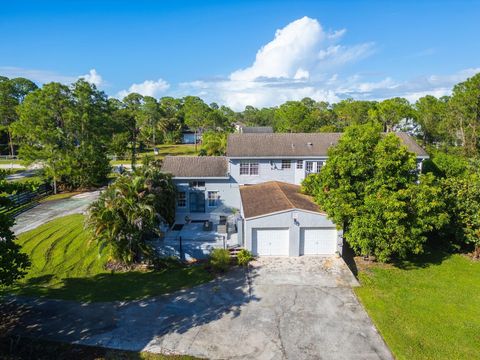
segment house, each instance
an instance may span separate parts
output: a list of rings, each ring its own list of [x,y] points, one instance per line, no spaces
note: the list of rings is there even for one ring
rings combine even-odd
[[[276,181],[271,181],[262,184],[241,186],[240,190],[242,202],[242,209],[241,213],[243,221],[239,237],[243,238],[243,246],[251,250],[254,255],[263,256],[267,255],[276,256],[320,255],[342,253],[342,230],[337,230],[335,225],[310,197],[300,193],[300,186]]]
[[[236,128],[237,132],[240,133],[246,134],[249,133],[273,133],[273,128],[270,126],[251,127],[245,126],[239,126],[237,127]]]
[[[240,209],[240,196],[238,185],[230,175],[228,158],[220,156],[216,157],[200,156],[166,156],[163,161],[162,167],[162,171],[172,174],[174,182],[178,191],[177,196],[176,223],[183,224],[186,216],[192,220],[211,220],[217,224],[220,216],[230,215],[234,209]]]
[[[182,144],[195,144],[197,141],[198,143],[198,137],[194,131],[188,130],[184,130],[186,131],[182,131]]]
[[[341,232],[337,231],[335,226],[309,197],[300,193],[300,183],[310,174],[319,172],[328,159],[328,148],[338,142],[342,133],[236,133],[228,136],[226,156],[220,157],[184,157],[168,156],[164,159],[163,170],[172,174],[178,190],[176,224],[186,224],[191,221],[208,221],[219,227],[226,223],[231,224],[226,229],[222,227],[228,240],[234,236],[238,244],[258,255],[296,256],[303,255],[341,253]],[[396,133],[409,150],[416,154],[419,170],[424,159],[428,158],[428,154],[407,133]]]

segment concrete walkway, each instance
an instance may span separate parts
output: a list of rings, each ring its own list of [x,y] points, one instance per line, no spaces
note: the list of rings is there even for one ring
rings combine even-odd
[[[122,349],[163,353],[187,354],[203,358],[218,359],[393,359],[390,352],[352,291],[357,282],[341,258],[301,257],[297,258],[269,258],[254,262],[248,271],[236,269],[225,276],[203,285],[173,294],[148,300],[110,303],[83,303],[49,300],[34,300],[11,298],[5,306],[16,309],[19,319],[13,331],[35,337]]]
[[[100,191],[95,191],[93,192],[87,192],[79,194],[67,199],[53,200],[40,203],[35,207],[24,212],[17,216],[15,220],[15,224],[12,229],[16,235],[33,229],[55,218],[77,213],[83,213],[93,201],[97,199]]]

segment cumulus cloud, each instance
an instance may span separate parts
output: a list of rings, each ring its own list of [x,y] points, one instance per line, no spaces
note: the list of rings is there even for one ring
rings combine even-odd
[[[91,69],[88,74],[82,75],[77,78],[82,78],[86,81],[92,84],[98,86],[96,87],[103,85],[104,82],[102,77],[101,76],[96,70],[97,69]]]
[[[170,84],[161,78],[156,81],[152,80],[146,80],[142,83],[136,84],[132,84],[127,90],[123,90],[118,93],[116,97],[122,98],[126,96],[131,93],[137,93],[146,96],[158,97],[162,93],[170,88]]]
[[[340,99],[335,93],[334,89],[328,88],[327,83],[332,77],[335,70],[342,66],[362,59],[374,53],[374,43],[368,43],[349,45],[341,45],[336,43],[347,33],[345,29],[330,31],[325,31],[318,20],[307,17],[303,17],[292,22],[275,32],[273,39],[258,50],[254,61],[250,66],[233,71],[227,78],[219,80],[203,81],[197,81],[181,84],[179,92],[184,93],[190,92],[208,99],[224,103],[237,110],[243,109],[247,105],[260,106],[267,106],[276,105],[284,101],[300,99],[307,96],[317,100],[334,101]]]
[[[236,110],[243,110],[246,105],[261,107],[278,105],[288,100],[298,100],[304,97],[310,97],[318,101],[336,102],[342,99],[349,98],[368,100],[379,100],[397,96],[404,97],[413,102],[427,94],[438,96],[448,95],[454,85],[479,72],[479,68],[466,69],[453,74],[443,75],[429,75],[406,80],[396,80],[390,76],[381,77],[377,74],[367,74],[345,75],[345,67],[370,56],[375,53],[375,43],[369,42],[347,45],[341,42],[346,33],[345,29],[330,31],[325,31],[318,20],[307,17],[303,17],[276,31],[272,40],[259,49],[252,64],[244,68],[236,70],[223,79],[219,79],[189,82],[180,84],[176,95],[197,95],[209,102],[213,101],[225,104]]]

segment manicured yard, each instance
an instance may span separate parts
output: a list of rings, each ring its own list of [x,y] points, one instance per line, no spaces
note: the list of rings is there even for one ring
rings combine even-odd
[[[158,295],[203,283],[213,278],[202,266],[192,266],[160,271],[146,271],[118,272],[112,273],[103,269],[107,256],[106,252],[100,252],[97,243],[90,240],[88,232],[83,227],[84,216],[77,214],[56,219],[33,230],[20,235],[18,241],[29,256],[32,262],[32,267],[26,277],[17,286],[3,291],[24,295],[84,301],[106,301],[135,299]]]
[[[177,144],[173,145],[157,145],[158,151],[158,155],[154,155],[156,159],[162,159],[168,155],[184,156],[191,155],[196,155],[199,153],[195,151],[195,145],[189,144]],[[127,158],[124,160],[112,160],[111,165],[129,164],[130,160],[127,154]],[[153,148],[138,154],[140,163],[141,162],[141,158],[147,154],[154,156]],[[198,145],[196,150],[200,150],[200,145]]]
[[[416,262],[403,263],[396,267],[377,266],[360,272],[361,287],[355,289],[358,296],[397,359],[470,359],[479,358],[480,344],[480,262],[475,262],[462,255],[447,256],[438,253],[429,255]]]
[[[38,201],[41,203],[58,200],[71,198],[71,197],[79,194],[82,192],[62,192],[64,193],[59,193],[50,195],[45,197]]]

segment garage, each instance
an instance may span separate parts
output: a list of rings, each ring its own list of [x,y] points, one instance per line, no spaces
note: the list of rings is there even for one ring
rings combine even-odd
[[[240,192],[242,201],[241,218],[238,226],[240,243],[245,249],[250,250],[254,256],[282,256],[327,255],[342,254],[343,239],[341,231],[337,230],[335,225],[310,197],[301,193],[300,186],[276,181],[252,185],[240,186]]]
[[[300,228],[300,255],[330,255],[335,253],[337,249],[337,232],[335,228]]]
[[[280,228],[282,229],[273,228],[267,229],[255,228],[252,229],[253,233],[252,246],[252,253],[256,256],[289,256],[289,228]]]

